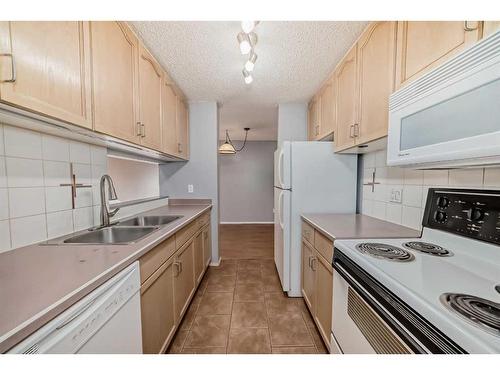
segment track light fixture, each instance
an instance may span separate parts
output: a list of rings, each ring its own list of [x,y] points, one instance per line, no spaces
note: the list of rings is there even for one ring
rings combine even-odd
[[[254,50],[257,43],[257,34],[253,31],[259,22],[260,21],[242,21],[241,26],[243,31],[238,33],[237,40],[239,45],[240,51],[243,55],[249,55],[247,60],[244,65],[243,74],[245,83],[249,84],[253,82],[253,78],[251,74],[255,67],[255,64],[257,59],[257,55]]]
[[[240,52],[244,55],[248,54],[252,49],[251,41],[250,40],[249,35],[243,32],[240,32],[237,36],[238,44],[239,42]]]
[[[248,60],[245,64],[245,68],[248,72],[252,72],[254,68],[256,60],[257,60],[257,54],[252,50],[250,53]]]
[[[245,69],[244,68],[242,72],[243,74],[245,83],[248,84],[252,83],[253,79],[252,75]]]

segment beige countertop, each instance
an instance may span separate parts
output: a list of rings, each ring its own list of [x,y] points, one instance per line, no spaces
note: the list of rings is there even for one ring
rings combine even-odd
[[[180,204],[172,199],[169,205],[147,211],[147,214],[160,215],[183,215],[181,219],[162,227],[143,239],[133,244],[119,245],[32,245],[0,254],[0,353],[4,352],[25,338],[100,285],[129,265],[184,226],[212,207],[211,203],[195,204]]]
[[[303,214],[302,218],[326,236],[332,240],[340,239],[373,238],[402,238],[407,237],[414,238],[420,236],[420,232],[413,229],[364,215],[358,214]]]

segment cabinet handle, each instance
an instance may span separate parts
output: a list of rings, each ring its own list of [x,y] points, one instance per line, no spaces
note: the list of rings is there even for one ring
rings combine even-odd
[[[316,129],[315,135],[318,136],[319,134],[319,125],[316,125],[315,129]]]
[[[311,258],[313,257],[309,256],[308,259],[309,268],[311,268]]]
[[[182,273],[183,269],[183,263],[181,262],[179,262],[180,268],[180,272],[178,273]]]
[[[173,263],[176,269],[176,273],[175,273],[174,277],[178,277],[180,273],[180,264],[179,262],[175,262]]]
[[[316,271],[316,267],[315,269],[314,265],[317,260],[316,256],[315,258],[314,256],[311,261],[311,269],[314,271]]]
[[[15,59],[13,54],[11,53],[2,53],[1,55],[0,53],[0,57],[10,57],[11,59],[11,78],[7,80],[0,80],[1,83],[12,83],[16,81],[17,75],[15,64]]]
[[[478,27],[476,23],[476,27],[469,27],[469,21],[464,21],[464,31],[473,31],[477,30]]]
[[[350,132],[349,134],[350,138],[354,138],[354,125],[351,125],[350,128]]]
[[[141,122],[137,122],[137,130],[136,134],[137,136],[141,136],[142,135],[141,128]]]
[[[178,152],[181,153],[182,153],[182,144],[180,143],[178,143]]]
[[[355,124],[353,125],[354,131],[354,137],[359,137],[359,124]]]
[[[143,123],[141,123],[141,136],[144,138],[146,135],[145,124]]]

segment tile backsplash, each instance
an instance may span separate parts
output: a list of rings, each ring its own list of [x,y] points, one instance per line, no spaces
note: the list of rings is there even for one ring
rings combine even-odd
[[[7,125],[0,124],[0,251],[16,248],[90,227],[98,223],[100,207],[98,184],[101,176],[107,172],[107,152],[106,148]],[[78,188],[74,210],[71,204],[71,188],[59,186],[70,183],[70,163],[73,163],[74,172],[78,183],[92,185],[92,188]]]
[[[361,213],[416,229],[421,229],[422,219],[426,201],[428,188],[435,187],[469,188],[488,189],[500,189],[500,168],[455,169],[439,170],[416,170],[386,166],[386,150],[365,154],[361,156],[361,165],[363,169],[362,184],[371,183],[373,171],[375,174],[374,192],[370,185],[362,185],[361,196]],[[401,203],[391,202],[392,191],[402,191]]]

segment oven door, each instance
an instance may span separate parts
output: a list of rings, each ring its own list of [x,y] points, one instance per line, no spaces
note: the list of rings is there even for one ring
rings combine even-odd
[[[333,307],[333,322],[332,329],[334,337],[343,353],[348,354],[394,354],[411,353],[413,352],[381,318],[377,314],[363,299],[349,283],[334,269],[333,281],[335,301]]]
[[[343,353],[361,354],[367,353],[388,354],[421,353],[466,353],[463,349],[458,346],[423,317],[362,269],[336,247],[334,251],[333,264],[334,271],[333,280],[334,297],[333,301],[332,332],[337,344]]]

